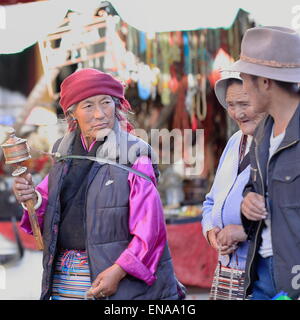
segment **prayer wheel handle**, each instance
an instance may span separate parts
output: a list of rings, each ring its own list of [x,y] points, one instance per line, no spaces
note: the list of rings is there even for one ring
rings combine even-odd
[[[7,141],[1,145],[6,162],[4,163],[9,164],[16,166],[16,170],[13,171],[12,176],[15,177],[19,176],[25,178],[28,167],[22,166],[23,162],[31,158],[29,151],[29,148],[27,144],[27,140],[16,137],[14,128],[10,128],[6,131],[9,137]],[[38,251],[39,250],[43,250],[44,246],[40,228],[38,222],[37,216],[34,207],[34,200],[29,198],[24,204],[28,211],[29,218],[34,238],[35,238]]]

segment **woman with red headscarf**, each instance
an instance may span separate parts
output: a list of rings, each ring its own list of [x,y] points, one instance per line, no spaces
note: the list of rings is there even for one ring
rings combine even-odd
[[[101,299],[180,299],[179,285],[174,274],[171,258],[166,240],[166,231],[161,201],[156,186],[158,175],[157,165],[151,147],[140,139],[129,133],[132,127],[126,118],[126,113],[130,110],[130,106],[124,95],[124,86],[110,75],[94,69],[82,69],[68,76],[61,85],[61,98],[60,103],[69,125],[69,132],[54,145],[53,149],[64,161],[56,161],[47,176],[35,189],[29,173],[26,179],[16,177],[13,188],[17,199],[20,203],[32,198],[36,200],[36,209],[44,240],[43,275],[41,299],[82,299],[86,297]],[[28,214],[25,210],[21,224],[24,230],[31,233]]]

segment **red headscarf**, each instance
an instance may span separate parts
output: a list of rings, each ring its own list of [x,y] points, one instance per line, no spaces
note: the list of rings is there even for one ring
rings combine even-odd
[[[87,98],[98,95],[102,94],[107,95],[118,98],[120,101],[120,105],[118,106],[123,112],[127,113],[131,108],[129,103],[124,96],[124,87],[121,82],[116,79],[109,74],[100,71],[95,69],[90,68],[86,68],[75,72],[66,78],[64,80],[61,85],[60,100],[60,104],[65,114],[69,107]],[[127,131],[130,131],[133,127],[126,119],[119,116],[119,121],[127,121]]]

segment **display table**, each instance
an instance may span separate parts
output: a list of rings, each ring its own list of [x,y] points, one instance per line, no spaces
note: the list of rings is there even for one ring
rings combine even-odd
[[[217,252],[209,246],[202,233],[202,228],[200,218],[187,218],[189,219],[171,220],[167,220],[167,233],[168,241],[173,261],[176,277],[177,275],[179,281],[185,285],[202,287],[203,288],[210,288],[212,281],[213,275],[217,262]]]

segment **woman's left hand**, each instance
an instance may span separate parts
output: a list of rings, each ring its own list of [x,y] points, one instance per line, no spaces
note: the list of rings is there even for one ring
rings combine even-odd
[[[247,237],[247,236],[242,226],[240,225],[236,225],[232,224],[224,227],[217,235],[217,241],[219,245],[221,248],[221,251],[226,251],[236,250],[235,246],[240,242],[246,241]],[[222,250],[223,246],[224,250]]]
[[[237,249],[238,245],[237,243],[235,244],[234,244],[230,246],[221,246],[219,247],[220,251],[220,254],[223,255],[228,255],[232,253]]]
[[[98,275],[92,284],[92,285],[88,292],[88,296],[92,296],[96,298],[104,298],[111,295],[115,294],[118,288],[119,283],[126,275],[126,273],[119,265],[115,264],[113,265],[102,272],[98,274]]]

